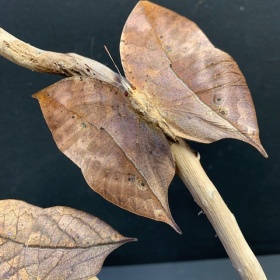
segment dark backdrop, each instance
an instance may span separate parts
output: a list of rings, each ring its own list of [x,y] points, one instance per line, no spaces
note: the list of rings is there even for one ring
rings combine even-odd
[[[83,210],[100,217],[126,236],[137,237],[140,241],[123,246],[108,257],[105,265],[160,262],[225,257],[226,253],[205,215],[197,216],[200,210],[178,177],[172,182],[169,193],[170,207],[176,221],[183,231],[183,235],[179,235],[168,225],[137,216],[110,204],[88,187],[79,169],[57,149],[40,111],[37,101],[31,98],[32,94],[60,79],[61,77],[37,73],[20,67],[0,57],[0,179],[1,184],[0,199],[12,198],[24,200],[41,207],[64,205]],[[200,152],[202,164],[236,218],[248,242],[256,254],[267,254],[280,253],[280,225],[279,150],[280,62],[279,46],[280,42],[280,17],[279,0],[260,0],[250,1],[244,0],[216,1],[198,0],[157,0],[156,2],[181,14],[196,22],[217,47],[231,54],[239,65],[251,90],[257,113],[262,142],[269,155],[268,159],[263,158],[257,150],[248,144],[235,140],[223,140],[209,145],[203,144],[191,143],[192,147]],[[0,26],[24,41],[42,49],[60,52],[74,52],[92,58],[112,67],[112,64],[102,45],[106,44],[119,66],[120,64],[118,45],[123,25],[137,0],[109,0],[97,1],[89,0],[71,1],[67,0],[49,1],[27,0],[29,1],[0,0]]]

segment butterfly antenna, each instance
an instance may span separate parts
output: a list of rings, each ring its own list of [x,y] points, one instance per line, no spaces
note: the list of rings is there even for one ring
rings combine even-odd
[[[119,70],[119,69],[116,64],[109,51],[106,46],[105,44],[104,47],[106,51],[113,63],[119,74],[122,81],[124,87],[125,86],[128,90],[129,88],[132,92],[132,89],[130,85],[126,82]]]

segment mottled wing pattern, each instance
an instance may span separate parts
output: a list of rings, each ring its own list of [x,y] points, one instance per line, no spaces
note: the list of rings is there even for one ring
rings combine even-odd
[[[84,212],[66,207],[55,207],[43,209],[26,203],[22,201],[12,200],[2,200],[0,203],[0,279],[18,280],[19,279],[60,279],[85,280],[98,274],[106,257],[115,249],[121,245],[134,239],[124,237],[100,219]]]
[[[201,142],[209,143],[224,138],[235,138],[249,143],[256,147],[263,155],[267,156],[259,141],[259,133],[255,111],[252,99],[244,77],[233,59],[227,54],[215,48],[199,28],[191,21],[167,9],[146,1],[140,1],[133,10],[126,23],[121,38],[120,49],[122,62],[127,79],[143,94],[155,104],[170,127],[177,136]]]
[[[161,130],[145,122],[132,108],[121,91],[111,85],[94,79],[74,77],[65,79],[45,89],[34,95],[39,101],[44,116],[59,149],[80,167],[87,182],[94,190],[113,203],[127,210],[142,216],[168,223],[178,231],[180,231],[171,216],[168,204],[168,188],[175,172],[175,168],[169,144]]]

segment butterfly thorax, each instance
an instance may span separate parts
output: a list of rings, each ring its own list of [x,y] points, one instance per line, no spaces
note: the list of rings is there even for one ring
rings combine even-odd
[[[130,90],[129,93],[128,98],[132,106],[147,122],[151,123],[160,128],[167,137],[168,138],[173,141],[177,141],[176,135],[174,134],[156,106],[149,100],[145,94],[140,92],[136,90]]]

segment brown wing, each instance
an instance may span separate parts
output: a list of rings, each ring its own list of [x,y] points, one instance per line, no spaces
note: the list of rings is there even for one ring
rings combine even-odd
[[[33,95],[38,99],[45,118],[59,149],[80,167],[87,182],[94,190],[113,203],[127,210],[142,216],[168,223],[178,231],[180,231],[173,220],[169,210],[167,194],[169,185],[175,173],[174,163],[167,140],[160,130],[144,122],[132,109],[120,90],[110,85],[90,78],[82,79],[76,77],[63,80]]]
[[[227,54],[215,48],[199,28],[191,21],[169,10],[147,1],[140,1],[133,10],[126,23],[121,38],[120,49],[123,67],[127,78],[140,92],[157,105],[159,111],[175,134],[181,137],[201,142],[209,143],[224,138],[235,138],[249,143],[256,147],[263,155],[267,156],[259,141],[259,133],[255,111],[252,99],[244,77],[233,59]]]

